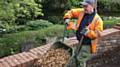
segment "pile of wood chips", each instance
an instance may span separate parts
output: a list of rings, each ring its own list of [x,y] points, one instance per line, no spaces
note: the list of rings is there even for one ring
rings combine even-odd
[[[38,61],[37,66],[42,67],[64,67],[65,65],[68,61],[70,57],[70,56],[69,52],[62,48],[58,48],[60,49],[51,49],[47,52],[45,52],[47,53],[43,55]]]

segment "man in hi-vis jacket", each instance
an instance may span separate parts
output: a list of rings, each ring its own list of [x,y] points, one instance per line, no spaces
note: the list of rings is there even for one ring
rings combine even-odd
[[[97,4],[96,6],[96,0],[83,0],[85,1],[81,2],[83,6],[83,8],[78,8],[69,10],[66,14],[65,12],[64,18],[66,23],[67,23],[71,22],[69,20],[70,18],[74,18],[78,19],[77,24],[76,26],[71,26],[68,24],[67,30],[68,29],[72,27],[72,29],[76,30],[76,34],[77,40],[81,41],[80,40],[83,35],[84,36],[83,43],[82,41],[83,46],[80,53],[79,59],[82,67],[83,67],[82,63],[85,63],[88,58],[89,58],[91,54],[95,54],[96,52],[97,37],[98,38],[99,38],[101,34],[100,34],[103,30],[103,22],[99,15],[97,14],[96,9]]]

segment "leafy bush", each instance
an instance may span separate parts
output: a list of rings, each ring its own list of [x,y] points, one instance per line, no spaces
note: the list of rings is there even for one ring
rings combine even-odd
[[[62,25],[56,25],[49,27],[45,29],[43,29],[37,32],[40,33],[35,36],[37,36],[36,39],[39,43],[42,43],[42,40],[46,39],[48,37],[58,37],[58,38],[63,36],[63,32],[64,26]]]
[[[45,29],[40,30],[39,33],[40,33],[43,32],[45,36],[54,37],[55,36],[59,37],[62,36],[63,31],[64,27],[65,26],[59,25],[56,25],[49,27]],[[39,35],[40,35],[41,34],[39,34]]]
[[[27,23],[27,27],[28,26],[30,30],[33,30],[45,28],[53,25],[52,23],[45,20],[34,20],[36,21],[31,21]]]
[[[8,55],[17,53],[21,51],[21,48],[22,44],[26,42],[26,41],[30,41],[35,42],[34,38],[35,40],[34,36],[36,36],[34,34],[36,33],[34,31],[30,32],[32,31],[27,31],[25,32],[17,33],[4,35],[4,36],[0,38],[0,57],[7,56]],[[6,49],[7,49],[7,50],[6,51]]]
[[[16,25],[5,22],[0,22],[0,26],[1,32],[0,33],[9,33],[16,32],[15,27],[15,26]],[[3,30],[3,31],[2,32],[2,30]]]
[[[30,30],[28,29],[30,28],[25,25],[15,25],[15,28],[16,32],[25,31]]]
[[[79,3],[83,1],[81,0],[69,0],[68,3],[69,3],[71,8],[78,7],[78,8],[81,7],[81,3]]]
[[[49,16],[48,19],[48,21],[52,22],[54,24],[63,24],[64,20],[63,21],[63,16]]]
[[[44,9],[43,7],[45,13],[52,12],[52,13],[56,12],[59,13],[64,11],[67,6],[67,4],[68,0],[41,0],[42,6],[43,4]],[[40,1],[40,0],[36,0],[39,1]]]
[[[3,35],[3,37],[0,37],[0,57],[8,56],[9,55],[19,53],[21,50],[22,45],[27,45],[31,44],[32,43],[34,47],[39,46],[43,44],[44,44],[44,39],[47,37],[61,37],[63,33],[63,27],[64,29],[63,25],[55,25],[53,26],[39,30],[35,31],[27,31],[21,32],[10,34]],[[27,42],[31,42],[28,44],[27,43]]]
[[[13,4],[9,3],[8,2],[4,0],[0,0],[0,19],[1,21],[5,21],[9,23],[12,22],[16,21],[14,20],[16,19],[14,15]]]
[[[98,0],[98,11],[103,12],[120,12],[119,7],[120,9],[120,1],[118,0],[111,0],[113,1],[109,0]]]
[[[69,1],[67,0],[36,0],[39,1],[43,1],[41,2],[43,6],[44,19],[46,19],[54,24],[61,24],[63,21],[63,14],[65,10],[69,8],[69,6],[67,2]]]
[[[25,24],[26,21],[35,19],[36,18],[39,16],[43,16],[42,10],[42,6],[39,2],[39,6],[35,1],[36,0],[21,0],[23,1],[19,1],[14,5],[15,9],[14,8],[15,12],[15,16],[18,18],[16,18],[17,24]]]
[[[39,6],[35,1],[36,0],[0,0],[0,20],[3,21],[10,23],[12,23],[16,22],[18,24],[25,24],[26,21],[35,19],[36,18],[39,16],[43,16],[42,10],[42,6],[39,2]]]
[[[2,22],[1,20],[0,25],[0,33],[13,33],[23,31],[32,30],[36,30],[46,28],[53,25],[52,23],[47,21],[48,20],[37,20],[33,21],[26,22],[28,23],[25,25],[19,25],[13,24],[9,24],[6,22]]]
[[[1,22],[0,25],[0,31],[1,29],[0,34],[3,33],[3,36],[5,32],[7,34],[10,33],[15,33],[15,32],[28,30],[28,27],[25,25],[20,25],[12,24],[14,23],[9,24],[6,22]]]

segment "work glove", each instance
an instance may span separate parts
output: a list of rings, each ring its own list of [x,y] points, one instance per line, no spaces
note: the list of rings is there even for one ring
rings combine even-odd
[[[86,36],[89,32],[90,31],[88,27],[84,28],[83,28],[80,33],[81,34]]]
[[[68,24],[69,24],[70,20],[71,19],[65,19],[65,23]]]

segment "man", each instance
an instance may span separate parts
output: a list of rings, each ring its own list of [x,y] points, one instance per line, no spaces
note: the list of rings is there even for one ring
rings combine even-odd
[[[96,9],[96,1],[94,0],[85,0],[82,2],[83,8],[72,9],[67,12],[64,17],[66,23],[68,23],[68,26],[69,26],[69,19],[72,18],[77,18],[78,20],[77,24],[76,26],[72,26],[71,25],[72,29],[76,30],[76,34],[77,40],[81,41],[80,40],[82,36],[84,36],[83,43],[82,41],[83,46],[80,53],[79,60],[80,58],[80,63],[84,63],[86,62],[86,61],[90,56],[91,55],[90,52],[93,54],[97,53],[96,52],[97,37],[98,39],[100,36],[100,32],[104,31],[103,30],[103,22],[99,15],[97,14]],[[82,67],[84,66],[81,64]],[[67,27],[69,28],[71,27],[69,27]]]

